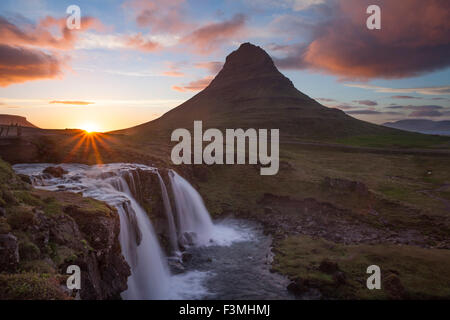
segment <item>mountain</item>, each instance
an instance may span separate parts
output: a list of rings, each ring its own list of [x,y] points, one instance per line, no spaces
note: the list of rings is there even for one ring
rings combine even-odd
[[[0,114],[0,125],[4,125],[17,124],[20,126],[24,127],[28,127],[37,128],[36,126],[29,122],[28,122],[26,118],[21,116],[15,115],[4,114]]]
[[[409,119],[405,120],[401,120],[394,122],[389,122],[382,124],[387,127],[410,131],[424,133],[429,134],[450,135],[450,120],[438,121],[429,120],[425,119]]]
[[[238,49],[227,56],[226,61],[222,69],[208,86],[202,91],[187,101],[155,120],[135,127],[114,132],[124,134],[130,134],[144,137],[149,135],[166,134],[176,128],[193,128],[193,120],[202,120],[204,128],[210,127],[222,129],[227,128],[279,128],[281,138],[302,138],[319,140],[356,135],[388,134],[396,131],[355,119],[347,115],[340,110],[326,107],[296,89],[291,81],[279,72],[270,56],[260,47],[245,42]]]

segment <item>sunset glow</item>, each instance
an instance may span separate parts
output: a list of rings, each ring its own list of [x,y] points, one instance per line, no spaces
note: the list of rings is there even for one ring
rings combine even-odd
[[[172,1],[114,0],[107,5],[101,1],[82,0],[77,2],[81,9],[81,29],[67,30],[65,7],[55,0],[23,1],[3,0],[0,4],[0,64],[2,68],[0,79],[0,114],[22,115],[38,127],[52,129],[76,128],[94,118],[97,124],[80,126],[87,131],[109,131],[127,128],[155,119],[184,102],[206,87],[221,69],[227,54],[237,49],[240,43],[250,42],[264,48],[274,60],[277,67],[303,92],[328,107],[342,110],[353,117],[375,123],[408,119],[450,120],[449,92],[450,62],[448,51],[438,49],[448,47],[448,13],[439,8],[449,3],[441,0],[428,2],[422,11],[413,9],[425,5],[421,0],[396,1],[376,0],[384,8],[382,31],[368,30],[365,25],[366,13],[365,1],[354,0],[280,1],[257,0],[251,1],[208,1],[207,5],[197,1]],[[415,30],[420,41],[411,36],[410,30]],[[425,20],[431,23],[416,23]],[[403,17],[404,12],[412,13]]]
[[[80,129],[81,129],[88,133],[100,132],[99,126],[97,124],[93,123],[86,123],[82,125],[81,124]]]

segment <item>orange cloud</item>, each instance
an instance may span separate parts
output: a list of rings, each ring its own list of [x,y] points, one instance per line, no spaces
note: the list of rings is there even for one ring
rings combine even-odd
[[[196,92],[202,90],[208,86],[213,79],[215,77],[211,76],[207,77],[193,81],[188,84],[184,86],[172,86],[172,89],[176,91],[183,92]]]
[[[60,104],[77,105],[87,105],[94,104],[94,102],[78,101],[74,101],[58,100],[54,100],[49,102],[51,104]]]
[[[69,30],[66,26],[66,18],[61,18],[47,17],[43,19],[36,25],[27,24],[20,27],[12,23],[5,18],[0,16],[0,34],[2,34],[0,41],[3,44],[14,46],[22,46],[26,45],[40,47],[66,50],[73,49],[78,36],[82,32],[90,29],[103,30],[104,28],[100,21],[91,17],[83,17],[81,20],[81,29]],[[52,31],[56,28],[57,30],[56,34]]]
[[[387,0],[337,0],[330,2],[326,8],[321,9],[331,16],[323,18],[321,23],[312,27],[312,42],[293,48],[295,52],[287,52],[287,56],[276,60],[277,65],[281,68],[301,69],[308,68],[337,75],[343,79],[399,78],[415,76],[450,66],[450,5],[448,0],[432,0],[428,1],[414,0],[391,1]],[[367,30],[366,25],[366,8],[371,4],[376,4],[382,8],[381,19],[381,30]]]
[[[179,71],[171,70],[172,71],[167,71],[163,72],[163,75],[173,77],[181,77],[185,75],[184,73]]]
[[[77,30],[69,30],[66,26],[66,18],[59,18],[47,17],[41,20],[35,25],[29,24],[25,24],[18,26],[0,15],[0,86],[4,87],[16,83],[21,83],[32,80],[49,79],[53,79],[62,76],[62,71],[67,65],[67,58],[63,58],[57,54],[57,50],[66,50],[73,49],[80,33],[89,29],[103,30],[103,26],[98,19],[90,17],[83,17],[81,20],[81,29]],[[45,52],[38,49],[50,49],[51,53]]]
[[[211,61],[209,62],[200,62],[195,64],[195,67],[199,68],[203,68],[207,70],[208,70],[208,72],[215,75],[216,74],[221,70],[223,66],[223,62]]]
[[[9,45],[0,44],[0,86],[5,87],[15,83],[21,83],[32,80],[53,79],[61,76],[63,67],[66,65],[55,56],[33,49],[8,46]]]

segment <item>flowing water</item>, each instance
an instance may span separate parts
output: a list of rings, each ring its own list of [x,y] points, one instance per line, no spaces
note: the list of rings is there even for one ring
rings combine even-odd
[[[172,207],[167,187],[156,168],[135,164],[116,163],[111,164],[91,166],[76,164],[64,164],[60,166],[69,172],[59,179],[42,173],[49,164],[20,164],[14,166],[15,171],[30,176],[35,187],[53,191],[81,192],[85,196],[104,201],[117,209],[120,219],[120,231],[119,238],[124,256],[131,268],[131,275],[128,279],[128,289],[121,294],[123,299],[283,299],[290,298],[286,290],[286,279],[269,271],[271,255],[270,248],[271,240],[263,234],[259,226],[247,221],[231,219],[213,223],[200,195],[188,182],[174,171],[168,171],[175,211]],[[153,226],[145,211],[136,199],[140,193],[140,184],[139,171],[147,171],[158,176],[167,220],[169,237],[171,247],[170,258],[166,256],[160,246]],[[181,261],[180,245],[184,248],[182,270],[171,270],[168,263],[169,259]]]

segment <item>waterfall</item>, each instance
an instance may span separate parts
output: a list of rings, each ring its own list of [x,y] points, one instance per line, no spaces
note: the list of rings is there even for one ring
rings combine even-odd
[[[123,255],[131,269],[131,275],[128,279],[128,289],[121,293],[122,299],[186,299],[201,298],[208,294],[203,285],[204,278],[209,276],[209,272],[193,271],[171,276],[165,255],[161,249],[155,231],[147,214],[136,199],[142,198],[140,175],[140,171],[148,171],[158,176],[168,226],[169,238],[173,253],[179,252],[179,243],[184,246],[193,245],[229,245],[235,241],[240,241],[246,237],[228,226],[214,225],[199,193],[184,179],[172,170],[168,172],[175,205],[175,220],[167,188],[157,169],[137,164],[116,163],[92,166],[76,164],[60,164],[68,173],[58,179],[41,173],[50,164],[21,164],[13,166],[16,171],[29,176],[35,187],[53,191],[81,192],[84,196],[103,201],[116,208],[120,219],[120,231],[119,238]]]
[[[139,194],[138,188],[140,184],[137,170],[151,171],[155,172],[154,168],[139,165],[123,164],[111,164],[99,166],[91,166],[71,164],[60,165],[69,173],[60,178],[42,176],[42,170],[49,166],[45,164],[27,164],[25,165],[18,165],[14,167],[17,172],[29,175],[36,187],[53,191],[63,190],[73,192],[82,192],[83,196],[90,197],[103,201],[116,208],[120,219],[120,229],[119,238],[123,255],[131,269],[131,275],[128,279],[128,289],[121,293],[122,299],[166,299],[172,295],[170,291],[171,278],[166,259],[161,249],[151,222],[145,211],[139,204],[135,197]]]
[[[128,279],[128,289],[120,295],[125,299],[162,299],[167,297],[170,278],[167,264],[165,258],[157,240],[153,227],[146,213],[133,197],[128,185],[123,177],[119,177],[119,183],[124,193],[128,195],[129,201],[125,206],[117,206],[121,221],[120,240],[124,256],[132,269],[131,275]],[[141,238],[140,242],[137,241],[139,237],[135,234],[129,233],[130,227],[130,223],[129,216],[134,217],[141,234]],[[133,175],[129,176],[134,179]]]
[[[172,208],[170,202],[169,196],[164,182],[158,170],[157,175],[159,179],[163,201],[166,216],[168,223],[168,228],[169,238],[173,254],[178,254],[179,250],[177,233],[176,226],[174,220]]]
[[[183,245],[202,245],[207,244],[212,240],[214,225],[199,193],[183,178],[174,171],[170,169],[169,176],[174,197],[176,207],[178,228],[179,240]]]

